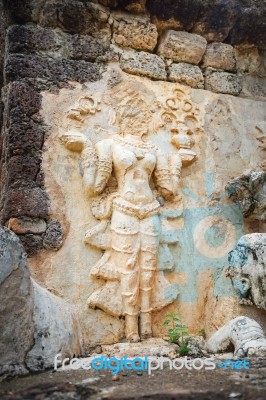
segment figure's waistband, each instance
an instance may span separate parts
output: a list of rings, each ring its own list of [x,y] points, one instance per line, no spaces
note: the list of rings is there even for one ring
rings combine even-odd
[[[155,200],[151,203],[139,206],[131,203],[127,201],[120,197],[118,197],[113,200],[113,209],[125,213],[125,214],[130,216],[134,216],[140,219],[143,219],[158,214],[160,209],[160,205],[158,201],[156,200]]]

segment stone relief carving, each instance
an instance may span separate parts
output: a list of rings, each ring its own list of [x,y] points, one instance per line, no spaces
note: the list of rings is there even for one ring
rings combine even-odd
[[[229,261],[229,266],[227,270],[227,275],[231,280],[237,295],[238,295],[240,304],[245,305],[249,305],[266,310],[266,275],[265,256],[266,234],[260,233],[253,233],[241,237],[234,249],[230,252],[228,257]]]
[[[167,220],[180,217],[180,205],[179,184],[182,166],[190,165],[196,158],[196,154],[191,150],[198,123],[197,116],[198,111],[188,99],[183,91],[176,92],[164,103],[154,104],[161,111],[159,124],[171,132],[172,152],[165,152],[146,138],[157,114],[136,91],[129,88],[123,92],[115,91],[105,103],[117,101],[116,109],[108,113],[108,118],[119,129],[108,137],[93,144],[87,134],[81,132],[84,119],[90,114],[94,114],[100,111],[100,103],[88,95],[67,113],[67,120],[74,121],[74,126],[67,121],[66,132],[60,138],[62,142],[69,150],[80,152],[83,172],[83,182],[86,193],[91,200],[91,209],[94,217],[101,222],[85,233],[85,243],[105,251],[97,264],[93,266],[90,273],[92,277],[104,280],[104,284],[89,297],[88,303],[91,308],[98,308],[112,315],[125,317],[125,333],[128,341],[135,342],[152,336],[152,312],[163,308],[174,301],[178,295],[177,285],[170,285],[160,270],[170,269],[175,265],[168,245],[178,243],[173,230],[165,229]],[[173,204],[172,210],[167,210],[167,204]],[[105,130],[98,126],[98,131]]]
[[[229,348],[230,344],[233,344],[234,348],[234,358],[237,359],[252,356],[266,356],[266,339],[262,328],[255,320],[244,316],[240,316],[232,320],[227,324],[218,330],[209,340],[207,344],[208,350],[213,353],[225,351]]]
[[[171,136],[171,143],[177,148],[183,164],[184,166],[188,166],[195,161],[197,156],[195,152],[191,150],[195,142],[194,136],[197,134],[202,132],[202,127],[199,118],[199,108],[192,103],[185,92],[180,88],[173,91],[173,96],[168,98],[162,106],[163,110],[161,114],[161,127],[166,127],[169,129]]]

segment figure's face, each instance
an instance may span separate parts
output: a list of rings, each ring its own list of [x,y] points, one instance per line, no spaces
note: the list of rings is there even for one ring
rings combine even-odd
[[[179,134],[188,135],[189,133],[189,128],[184,124],[178,124],[178,125],[171,127],[170,131],[172,132],[170,133]]]
[[[179,124],[175,126],[173,126],[170,130],[170,131],[172,135],[171,139],[171,143],[177,148],[191,149],[191,147],[195,144],[194,140],[191,135],[192,132],[189,129],[185,124]]]
[[[136,115],[132,116],[128,116],[122,120],[121,125],[122,134],[123,133],[128,133],[140,137],[148,133],[149,129],[149,125],[152,119],[152,113],[148,111],[145,110],[141,111]]]

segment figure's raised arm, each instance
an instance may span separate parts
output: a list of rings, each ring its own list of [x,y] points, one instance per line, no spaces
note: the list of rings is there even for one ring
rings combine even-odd
[[[82,152],[82,163],[84,172],[83,179],[86,190],[89,196],[93,196],[101,194],[105,188],[108,181],[111,175],[112,169],[112,139],[107,139],[99,142],[94,146],[87,141],[86,146]]]
[[[164,153],[160,150],[157,150],[157,161],[155,171],[154,173],[155,177],[155,182],[156,186],[159,190],[164,198],[168,200],[172,198],[177,194],[180,176],[182,164],[179,154],[172,154],[168,155]]]

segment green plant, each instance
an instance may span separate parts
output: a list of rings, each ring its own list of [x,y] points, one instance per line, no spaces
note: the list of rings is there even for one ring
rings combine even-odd
[[[164,327],[167,328],[167,333],[169,342],[177,344],[179,347],[177,351],[181,356],[188,354],[189,350],[188,346],[187,345],[189,335],[187,327],[181,323],[180,318],[178,314],[171,313],[167,313],[165,317],[163,324]]]
[[[178,352],[180,356],[184,356],[189,354],[189,350],[190,350],[187,344],[183,344],[185,345],[181,345],[178,349]]]

